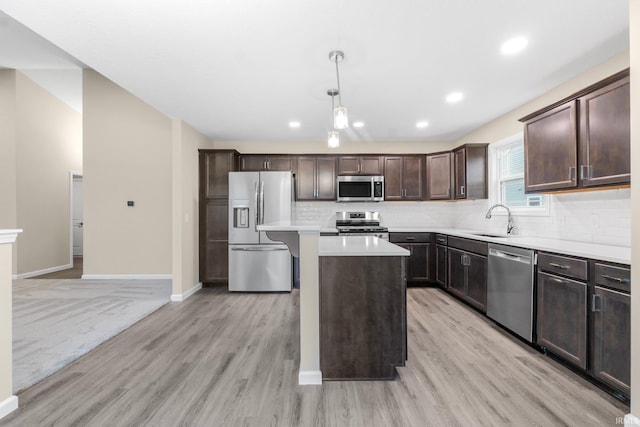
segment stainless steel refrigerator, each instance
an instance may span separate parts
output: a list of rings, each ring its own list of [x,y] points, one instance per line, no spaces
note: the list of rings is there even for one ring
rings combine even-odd
[[[293,199],[293,181],[291,172],[229,172],[229,291],[252,292],[267,292],[292,291],[292,266],[291,255],[286,245],[269,239],[264,232],[259,232],[256,228],[258,224],[275,222],[290,219]]]

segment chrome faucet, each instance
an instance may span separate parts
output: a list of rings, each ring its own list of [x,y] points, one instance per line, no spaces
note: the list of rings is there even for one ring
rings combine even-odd
[[[510,209],[506,206],[502,204],[496,204],[492,206],[491,206],[485,216],[488,220],[489,219],[493,216],[491,214],[494,209],[498,207],[501,207],[507,210],[508,215],[507,230],[507,234],[511,234],[513,230],[514,226],[513,220],[511,214]]]

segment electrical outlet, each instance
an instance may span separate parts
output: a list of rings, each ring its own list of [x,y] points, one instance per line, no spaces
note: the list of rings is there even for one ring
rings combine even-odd
[[[127,201],[127,206],[129,207],[133,207],[134,205],[134,201]]]

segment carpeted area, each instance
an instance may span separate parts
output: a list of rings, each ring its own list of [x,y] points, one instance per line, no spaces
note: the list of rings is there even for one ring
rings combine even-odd
[[[169,302],[171,293],[171,280],[100,280],[24,279],[13,281],[13,389],[17,393],[40,381]]]

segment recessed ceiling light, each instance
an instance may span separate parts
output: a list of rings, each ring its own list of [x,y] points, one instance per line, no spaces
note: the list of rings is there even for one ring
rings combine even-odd
[[[364,127],[364,122],[360,121],[355,121],[357,122],[353,122],[352,125],[355,128],[360,128]]]
[[[463,98],[463,94],[460,92],[453,92],[446,96],[446,101],[449,103],[455,103],[461,101]]]
[[[425,121],[420,121],[416,123],[416,127],[419,128],[425,128],[429,126],[429,122]]]
[[[301,125],[301,123],[297,121],[293,121],[289,122],[289,127],[294,128],[299,128]]]
[[[501,52],[506,55],[509,55],[517,53],[523,50],[527,45],[528,41],[525,37],[519,36],[508,40],[502,44],[501,48]]]

